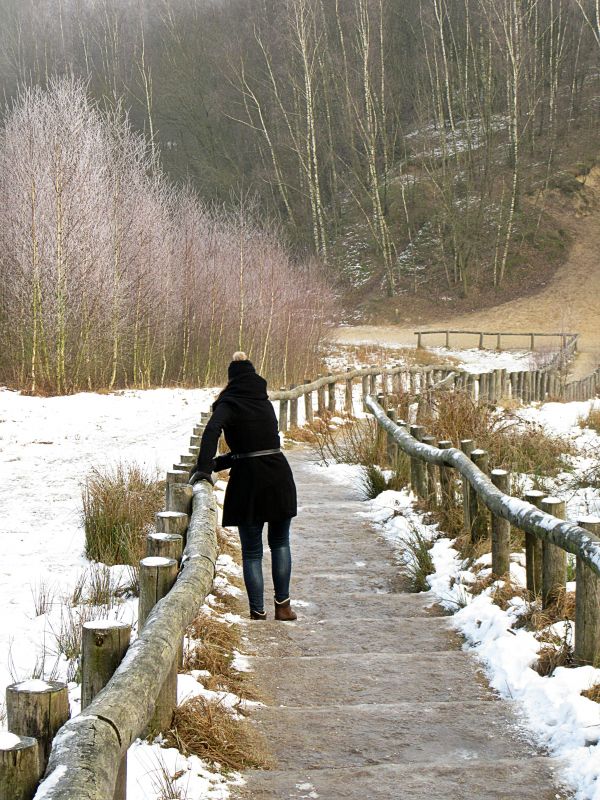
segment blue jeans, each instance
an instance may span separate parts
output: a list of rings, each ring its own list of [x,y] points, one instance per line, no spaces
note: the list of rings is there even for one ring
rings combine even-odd
[[[243,574],[251,611],[264,612],[264,585],[262,569],[263,546],[262,537],[264,522],[238,526],[242,550]],[[279,603],[289,598],[289,587],[292,563],[289,537],[291,518],[281,521],[268,523],[268,542],[271,553],[272,575],[275,592],[275,598]]]

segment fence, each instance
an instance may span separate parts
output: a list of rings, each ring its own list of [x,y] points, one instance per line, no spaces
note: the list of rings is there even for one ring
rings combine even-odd
[[[576,352],[579,334],[559,332],[554,333],[489,331],[451,330],[424,330],[414,331],[417,338],[417,348],[423,348],[422,339],[427,336],[444,336],[444,347],[450,348],[451,335],[464,337],[473,336],[477,338],[477,348],[484,349],[485,338],[492,338],[495,342],[495,349],[501,352],[503,341],[507,338],[517,338],[527,342],[528,350],[535,351],[537,342],[543,338],[551,338],[560,340],[561,344],[559,350],[572,353]]]
[[[82,714],[69,719],[67,685],[50,681],[45,687],[38,681],[15,684],[7,690],[8,724],[16,742],[10,747],[0,750],[0,800],[101,800],[126,798],[126,752],[133,741],[148,732],[168,729],[177,700],[177,672],[182,660],[184,633],[212,588],[217,554],[216,530],[217,512],[213,489],[203,481],[194,490],[187,484],[189,464],[198,454],[198,438],[208,415],[203,415],[202,423],[194,429],[190,450],[166,477],[166,511],[156,514],[156,532],[148,535],[148,557],[140,561],[139,637],[129,646],[130,626],[101,620],[82,626]]]
[[[597,666],[600,660],[600,518],[589,517],[578,520],[577,525],[565,520],[565,504],[557,498],[544,496],[542,492],[528,492],[525,500],[510,496],[510,474],[504,469],[490,469],[488,455],[485,451],[476,449],[473,440],[462,440],[458,449],[448,441],[438,441],[436,447],[434,437],[427,437],[422,426],[414,425],[408,431],[404,422],[394,422],[394,409],[385,410],[380,403],[368,396],[365,403],[388,436],[388,448],[393,462],[395,446],[411,458],[411,486],[416,495],[430,507],[442,506],[447,514],[453,509],[462,510],[463,528],[475,543],[491,534],[492,572],[499,578],[509,574],[511,525],[525,532],[525,544],[527,587],[533,596],[539,595],[545,607],[550,606],[565,589],[567,572],[567,552],[576,555],[576,585],[575,656],[577,663]]]
[[[580,380],[568,382],[561,371],[551,366],[540,369],[511,371],[498,369],[487,372],[473,373],[443,365],[412,366],[398,365],[388,367],[372,366],[324,376],[297,386],[270,392],[269,397],[274,402],[278,401],[280,430],[284,432],[298,426],[299,402],[303,403],[305,420],[310,423],[316,414],[320,416],[342,412],[352,416],[354,409],[354,387],[360,380],[362,404],[369,394],[375,396],[381,392],[384,396],[407,393],[416,397],[430,393],[441,386],[448,390],[466,391],[475,401],[496,403],[502,398],[517,399],[525,403],[549,400],[584,400],[596,397],[600,386],[600,368]]]

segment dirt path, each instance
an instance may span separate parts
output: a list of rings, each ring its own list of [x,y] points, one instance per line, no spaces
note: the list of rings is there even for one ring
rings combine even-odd
[[[475,330],[534,331],[547,332],[564,331],[581,333],[580,352],[573,366],[572,376],[580,377],[595,369],[600,363],[600,213],[596,212],[577,220],[574,226],[575,239],[567,262],[557,272],[551,284],[537,295],[506,303],[480,312],[440,319],[439,323],[423,326],[431,328],[471,328]],[[352,344],[384,342],[401,346],[415,343],[414,328],[400,328],[393,326],[359,326],[340,329],[335,337],[339,342]],[[588,177],[586,186],[600,191],[600,174],[596,172]],[[477,346],[473,338],[460,342],[457,336],[456,346]]]
[[[300,508],[293,530],[294,576],[292,597],[300,601],[298,623],[254,623],[248,626],[255,681],[270,699],[253,717],[267,738],[278,763],[272,772],[246,772],[247,785],[233,796],[261,800],[320,798],[327,800],[389,800],[400,797],[416,800],[510,800],[554,800],[566,797],[553,783],[552,772],[557,763],[536,751],[520,732],[510,703],[498,699],[488,687],[475,659],[463,650],[446,617],[431,612],[424,596],[406,593],[390,547],[355,513],[362,508],[355,489],[311,471],[306,454],[300,449],[292,452],[290,458],[298,484]]]

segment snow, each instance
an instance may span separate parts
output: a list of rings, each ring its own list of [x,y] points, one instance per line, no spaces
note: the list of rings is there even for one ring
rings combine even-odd
[[[53,688],[48,682],[38,679],[31,679],[33,680],[24,681],[15,685],[13,688],[17,691],[36,692],[44,692]]]
[[[19,736],[5,731],[0,731],[0,750],[9,750],[16,746],[20,744],[21,740]]]
[[[157,556],[149,556],[151,557],[146,557],[141,560],[141,564],[146,567],[160,567],[169,566],[173,563],[173,559]]]
[[[30,397],[0,388],[0,533],[3,543],[3,556],[0,566],[0,605],[4,610],[0,636],[0,694],[9,683],[31,677],[37,662],[38,668],[46,648],[46,669],[50,671],[57,660],[55,638],[61,627],[60,599],[71,594],[80,575],[89,565],[83,554],[84,536],[81,518],[81,484],[91,467],[114,464],[119,461],[136,461],[150,470],[166,471],[172,466],[174,453],[187,451],[190,433],[203,411],[209,408],[216,390],[163,389],[144,391],[128,391],[111,394],[84,393],[63,397]],[[50,592],[48,613],[36,617],[33,600],[45,588]],[[65,664],[58,659],[59,678],[67,677]],[[125,603],[119,613],[130,619],[133,613]],[[120,579],[125,570],[112,567],[111,574]],[[114,617],[116,612],[101,612],[99,616]]]

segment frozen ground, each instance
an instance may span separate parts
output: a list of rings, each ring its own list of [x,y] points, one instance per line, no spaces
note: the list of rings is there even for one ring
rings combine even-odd
[[[552,355],[551,352],[534,352],[522,350],[500,351],[474,348],[468,349],[454,349],[442,347],[425,348],[426,352],[435,354],[438,358],[437,364],[448,362],[453,366],[475,373],[491,371],[497,369],[504,369],[511,371],[538,369],[543,366]],[[364,367],[374,363],[392,365],[403,363],[408,366],[414,363],[411,356],[415,349],[414,344],[400,348],[392,341],[379,340],[375,342],[367,340],[358,340],[351,345],[340,345],[325,360],[329,370],[342,370],[349,366]],[[366,353],[357,348],[369,348]],[[374,359],[373,350],[377,351]]]
[[[106,395],[87,393],[68,397],[32,398],[0,388],[0,529],[4,550],[0,565],[0,602],[3,612],[0,628],[0,698],[9,683],[39,676],[69,681],[72,714],[79,712],[80,689],[72,680],[73,665],[57,654],[56,639],[69,616],[79,619],[113,617],[133,623],[134,629],[137,619],[137,601],[130,598],[109,608],[64,604],[83,572],[91,567],[83,556],[84,536],[81,518],[81,484],[90,468],[130,460],[163,474],[187,449],[192,428],[209,405],[217,390],[157,390]],[[230,795],[229,785],[238,778],[234,775],[224,776],[195,757],[187,759],[174,749],[164,749],[158,744],[134,743],[128,758],[128,797],[132,800],[153,800],[164,796],[164,773],[178,776],[174,786],[187,800],[224,800]],[[205,690],[197,676],[180,675],[180,699],[200,693],[234,707],[239,698]],[[229,575],[240,570],[227,555],[219,558],[217,577],[221,590],[227,591]],[[40,587],[46,587],[48,602],[43,614],[36,615],[34,597],[39,599]],[[110,573],[115,584],[127,581],[127,569],[115,566]]]
[[[0,604],[3,609],[3,621],[0,627],[0,696],[13,677],[28,678],[39,657],[45,638],[47,648],[53,648],[53,630],[59,622],[36,618],[33,597],[42,583],[48,586],[57,604],[61,596],[69,594],[81,573],[89,564],[83,556],[84,537],[81,516],[81,485],[90,468],[123,461],[137,461],[151,470],[166,471],[187,449],[192,428],[209,405],[213,392],[202,390],[165,390],[104,395],[85,393],[64,397],[41,398],[24,396],[8,390],[0,390],[0,534],[3,544],[3,555],[0,564]]]

